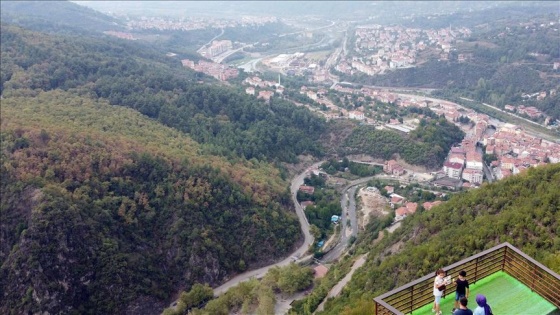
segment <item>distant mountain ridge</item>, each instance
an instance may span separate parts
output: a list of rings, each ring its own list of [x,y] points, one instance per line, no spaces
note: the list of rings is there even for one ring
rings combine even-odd
[[[13,24],[39,31],[51,31],[61,33],[92,33],[113,30],[124,30],[124,26],[119,20],[89,8],[67,1],[1,1],[0,5],[2,22]]]
[[[415,16],[420,17],[426,15],[443,15],[461,12],[470,12],[508,6],[528,6],[544,4],[546,1],[429,1],[196,1],[186,2],[178,1],[156,2],[142,2],[134,3],[123,1],[118,2],[84,1],[79,4],[104,12],[110,12],[135,16],[154,16],[158,15],[178,17],[199,16],[220,16],[226,18],[231,18],[237,15],[272,15],[287,18],[298,16],[318,16],[328,19],[347,19],[352,20],[372,18],[370,23],[394,23],[398,18]]]

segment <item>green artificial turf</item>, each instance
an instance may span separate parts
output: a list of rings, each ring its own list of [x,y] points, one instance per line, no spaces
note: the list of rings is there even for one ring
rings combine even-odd
[[[468,308],[474,310],[477,306],[475,299],[477,294],[481,294],[485,295],[487,299],[487,303],[491,306],[493,314],[497,315],[502,314],[538,315],[557,314],[558,310],[555,306],[505,272],[500,271],[478,281],[476,284],[470,284],[470,290]],[[454,304],[455,293],[451,292],[442,299],[440,307],[444,315],[450,314]],[[413,315],[434,315],[431,311],[434,302],[432,302],[412,312]]]

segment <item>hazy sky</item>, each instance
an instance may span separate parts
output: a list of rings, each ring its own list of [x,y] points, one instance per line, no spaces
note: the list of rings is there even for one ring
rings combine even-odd
[[[452,12],[458,10],[476,9],[506,2],[468,1],[72,1],[100,11],[107,12],[136,14],[141,13],[148,15],[171,14],[191,15],[229,12],[231,14],[257,14],[280,15],[292,14],[319,15],[331,15],[334,19],[339,15],[343,16],[359,14],[366,15],[380,12],[397,14],[426,13],[434,13],[438,11]]]

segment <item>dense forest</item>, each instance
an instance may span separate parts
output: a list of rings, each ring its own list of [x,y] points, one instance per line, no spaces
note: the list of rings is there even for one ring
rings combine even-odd
[[[47,311],[53,313],[158,313],[174,294],[197,283],[218,284],[229,276],[270,262],[284,255],[296,246],[301,234],[297,219],[293,212],[285,175],[271,163],[295,161],[297,155],[307,153],[320,155],[322,150],[314,140],[323,130],[326,122],[308,111],[276,97],[268,104],[206,76],[183,68],[180,62],[145,44],[97,36],[45,34],[1,24],[2,162],[0,244],[0,313],[13,313]]]
[[[164,49],[180,48],[172,42],[186,40],[194,48],[218,30],[168,34],[159,48],[149,43],[122,41],[103,35],[100,31],[122,29],[116,20],[68,2],[6,2],[2,3],[0,90],[2,104],[0,111],[0,314],[42,313],[63,314],[159,314],[180,291],[177,310],[167,309],[164,313],[226,314],[235,311],[271,314],[278,294],[288,295],[311,287],[313,270],[294,265],[272,269],[261,282],[251,279],[212,301],[212,287],[236,274],[276,261],[294,249],[301,240],[300,226],[293,210],[284,164],[296,162],[301,154],[323,157],[325,149],[319,144],[327,129],[326,121],[276,95],[268,103],[245,94],[243,90],[182,67],[180,59],[193,53],[188,48],[169,58]],[[523,174],[452,197],[448,203],[406,218],[402,228],[377,240],[377,234],[394,220],[391,215],[371,221],[348,254],[322,279],[314,282],[316,288],[305,298],[293,304],[293,312],[310,315],[331,288],[348,272],[355,254],[370,253],[364,267],[358,270],[339,298],[327,302],[325,314],[350,314],[373,311],[371,298],[418,277],[507,240],[555,271],[560,271],[560,165],[529,169]],[[558,52],[550,51],[558,40],[540,43],[549,37],[521,31],[519,37],[503,38],[489,32],[464,45],[482,65],[473,62],[458,64],[429,61],[435,67],[410,69],[408,78],[394,72],[368,83],[419,86],[443,86],[445,95],[462,95],[497,104],[518,99],[521,92],[557,87],[541,80],[548,72],[530,65],[515,64],[534,51],[527,44],[514,47],[516,41],[540,42],[535,52],[558,58]],[[333,156],[366,153],[380,159],[403,158],[407,163],[439,168],[451,146],[464,138],[464,132],[443,118],[427,115],[410,134],[344,124],[330,142]],[[326,188],[324,177],[313,176],[304,182],[317,188],[313,196],[299,192],[298,200],[314,201],[305,211],[317,241],[332,233],[331,215],[342,213],[339,194]],[[345,160],[324,163],[328,172],[359,176],[372,175],[380,170]],[[271,24],[258,30],[263,39],[289,29],[285,24]],[[434,199],[436,195],[398,188],[397,192],[417,201]],[[558,118],[557,96],[536,105]],[[250,40],[248,29],[239,28],[226,30],[238,39]],[[35,17],[16,14],[29,12],[31,7],[39,8]],[[293,78],[286,80],[286,87],[304,84]],[[321,9],[335,8],[341,4],[331,3]]]
[[[421,165],[431,169],[435,169],[441,167],[452,145],[461,142],[465,134],[458,127],[442,118],[428,120],[422,119],[419,126],[409,134],[405,135],[396,131],[390,130],[377,130],[369,126],[359,126],[347,137],[340,150],[346,155],[365,153],[377,158],[388,160],[394,158],[397,154],[409,164]]]
[[[2,100],[2,173],[1,240],[0,313],[48,311],[54,313],[119,313],[144,303],[153,304],[152,311],[163,304],[179,286],[188,286],[195,282],[217,284],[229,274],[243,271],[256,264],[269,261],[291,250],[300,236],[298,221],[291,211],[291,200],[278,170],[264,162],[241,160],[234,162],[200,153],[200,146],[174,129],[165,127],[129,109],[114,107],[103,101],[94,101],[61,91],[49,91],[30,97],[15,97]]]
[[[369,251],[368,260],[362,268],[358,269],[340,297],[328,302],[322,314],[361,314],[360,310],[374,311],[373,298],[394,288],[433,272],[436,268],[446,266],[503,242],[509,242],[556,272],[560,271],[560,165],[554,164],[532,169],[522,174],[504,179],[496,183],[485,185],[479,189],[456,195],[447,202],[428,211],[418,213],[405,219],[403,226],[392,234],[386,234],[382,240],[374,243],[368,235],[358,240],[360,248],[356,252]],[[376,225],[380,222],[374,221],[369,224]]]
[[[295,106],[287,101],[275,98],[269,104],[231,88],[196,83],[204,76],[182,68],[178,59],[169,58],[148,46],[114,40],[55,36],[47,36],[10,26],[2,25],[2,92],[5,97],[20,95],[34,95],[41,91],[60,89],[71,91],[92,98],[106,99],[113,105],[130,107],[168,126],[176,128],[188,134],[196,141],[205,144],[204,148],[212,153],[226,155],[231,158],[241,157],[293,162],[297,155],[305,153],[320,155],[322,150],[315,141],[324,129],[325,121],[304,108]]]
[[[294,161],[297,155],[305,153],[320,155],[322,150],[315,142],[326,123],[306,110],[276,97],[268,104],[202,75],[183,68],[178,59],[170,58],[148,45],[102,37],[47,35],[2,23],[1,30],[2,153],[0,279],[1,313],[48,311],[52,313],[134,313],[140,310],[155,313],[161,311],[172,294],[197,282],[215,285],[230,275],[270,262],[292,250],[301,236],[283,173],[271,163]]]

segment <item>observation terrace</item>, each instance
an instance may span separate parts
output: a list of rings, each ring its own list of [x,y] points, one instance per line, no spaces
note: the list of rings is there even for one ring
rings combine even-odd
[[[560,276],[528,256],[518,249],[506,242],[467,258],[444,268],[448,275],[456,278],[460,270],[466,270],[470,288],[468,308],[473,309],[477,306],[474,297],[479,293],[485,295],[494,314],[511,314],[560,315]],[[431,311],[433,302],[433,283],[435,275],[431,274],[393,290],[375,298],[376,310],[375,315],[404,314],[428,314],[433,315]],[[441,309],[444,314],[449,314],[453,306],[456,286],[453,282],[445,289],[441,304]]]

